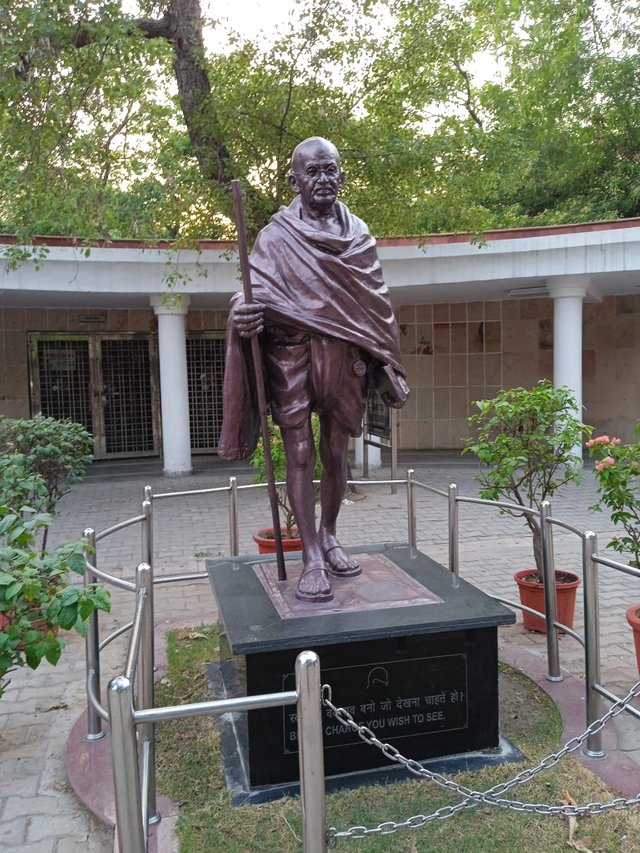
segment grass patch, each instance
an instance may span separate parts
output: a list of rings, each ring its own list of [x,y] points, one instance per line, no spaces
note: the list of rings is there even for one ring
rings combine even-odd
[[[181,853],[294,853],[302,850],[299,800],[290,797],[260,806],[232,807],[225,784],[216,722],[210,716],[157,724],[158,788],[181,806],[178,826]],[[480,805],[445,820],[434,821],[422,828],[359,840],[346,839],[338,842],[339,849],[356,853],[516,853],[527,851],[551,852],[568,850],[569,821],[563,818],[520,813]],[[400,821],[412,815],[433,813],[438,808],[458,802],[458,798],[433,784],[417,779],[403,783],[369,787],[327,796],[327,823],[341,830],[353,825],[373,827],[386,820]],[[501,730],[530,758],[529,767],[560,746],[561,721],[556,708],[546,694],[520,672],[501,666],[500,700]],[[157,705],[204,701],[209,699],[203,665],[217,658],[218,625],[171,631],[168,635],[168,673],[157,686]],[[565,758],[559,765],[505,794],[508,798],[529,803],[560,804],[566,791],[579,804],[610,801],[614,795],[595,775],[571,758]],[[636,810],[628,810],[579,819],[574,838],[594,853],[631,853],[640,849],[640,820]],[[456,781],[482,791],[522,771],[523,764],[501,766],[456,776]]]

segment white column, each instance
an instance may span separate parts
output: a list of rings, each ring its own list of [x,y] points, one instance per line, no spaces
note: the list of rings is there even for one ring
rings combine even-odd
[[[168,476],[178,476],[188,474],[192,472],[187,377],[185,318],[188,310],[189,297],[185,295],[174,296],[171,301],[163,302],[160,295],[151,297],[151,303],[158,318],[158,340],[159,356],[164,474]]]
[[[566,386],[573,391],[578,405],[576,416],[584,420],[582,405],[582,354],[583,301],[586,295],[589,281],[587,276],[561,276],[547,280],[547,288],[554,302],[554,387]],[[581,448],[576,448],[576,452],[581,453]]]

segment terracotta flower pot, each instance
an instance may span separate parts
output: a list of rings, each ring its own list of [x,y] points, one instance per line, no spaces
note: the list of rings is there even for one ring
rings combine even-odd
[[[556,621],[570,628],[573,626],[577,589],[580,584],[580,578],[573,573],[562,571],[555,571],[556,581]],[[521,570],[514,575],[520,594],[520,601],[524,605],[542,613],[546,613],[543,584],[535,578],[535,570]],[[533,632],[546,633],[546,621],[527,612],[523,611],[524,628]]]
[[[259,530],[253,537],[258,547],[259,553],[264,554],[275,553],[276,547],[273,528]],[[283,552],[301,551],[301,539],[298,537],[287,537],[286,532],[286,528],[281,528]]]
[[[638,671],[640,674],[640,604],[634,604],[626,610],[626,618],[633,631],[633,635],[635,648]]]

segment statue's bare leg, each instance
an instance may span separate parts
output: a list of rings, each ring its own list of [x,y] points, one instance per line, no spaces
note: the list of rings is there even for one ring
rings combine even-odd
[[[320,543],[329,574],[338,577],[351,577],[361,574],[361,569],[358,562],[347,555],[336,536],[337,519],[345,493],[347,480],[347,454],[349,433],[328,415],[323,413],[320,417],[321,428],[320,451],[323,467],[320,495],[321,507],[321,516],[319,532]]]
[[[287,464],[287,492],[296,521],[302,544],[303,569],[296,593],[297,598],[304,601],[322,602],[331,600],[333,596],[325,565],[323,552],[319,541],[315,518],[315,496],[313,484],[313,472],[315,465],[315,451],[310,422],[301,427],[293,428],[285,428],[281,429]]]

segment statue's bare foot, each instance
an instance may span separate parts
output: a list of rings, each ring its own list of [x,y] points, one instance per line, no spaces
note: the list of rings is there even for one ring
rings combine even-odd
[[[348,556],[338,541],[334,536],[327,536],[323,538],[322,544],[326,567],[329,574],[335,577],[349,578],[360,575],[362,571],[358,561]]]
[[[325,602],[333,599],[333,595],[324,562],[312,561],[308,565],[304,565],[303,572],[300,578],[297,589],[295,594],[297,599],[308,602]]]

